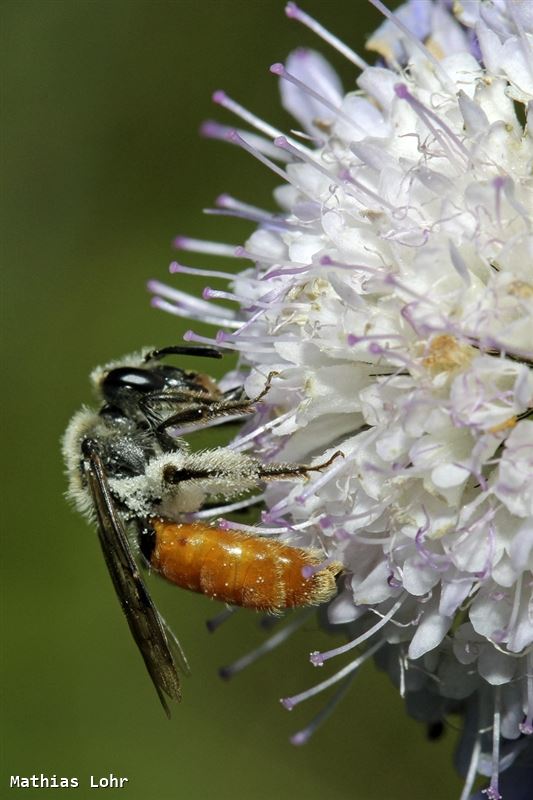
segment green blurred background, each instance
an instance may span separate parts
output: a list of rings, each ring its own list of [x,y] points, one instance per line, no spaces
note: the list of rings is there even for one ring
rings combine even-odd
[[[311,623],[286,646],[225,685],[215,670],[261,642],[263,636],[253,615],[239,614],[212,637],[203,623],[218,610],[214,603],[150,579],[151,591],[186,648],[194,675],[184,682],[184,701],[166,721],[114,597],[94,532],[66,505],[59,439],[72,412],[91,398],[87,375],[95,365],[145,345],[178,342],[187,326],[150,308],[144,284],[149,277],[166,279],[172,239],[178,232],[240,244],[250,229],[239,222],[200,215],[225,190],[253,204],[270,206],[275,178],[246,155],[225,144],[201,140],[197,133],[201,120],[213,116],[231,124],[230,117],[210,106],[211,91],[220,87],[282,128],[290,123],[279,107],[276,82],[266,68],[302,43],[321,48],[341,71],[347,88],[354,84],[351,69],[302,27],[283,18],[283,3],[271,0],[18,0],[2,4],[3,167],[6,180],[2,194],[3,243],[3,410],[2,759],[0,795],[8,796],[9,775],[40,773],[79,777],[80,789],[18,790],[18,796],[93,797],[88,776],[120,775],[130,779],[124,790],[108,790],[106,797],[143,798],[291,799],[443,800],[457,795],[459,783],[451,767],[453,732],[436,745],[426,741],[424,729],[408,719],[389,680],[369,667],[358,677],[348,698],[305,748],[293,748],[287,741],[322,706],[324,696],[288,714],[279,707],[278,698],[304,689],[341,665],[326,667],[320,674],[308,664],[307,653],[331,642]],[[378,12],[357,0],[306,0],[304,7],[358,49],[378,22]],[[182,278],[181,287],[200,292],[192,279]],[[208,265],[207,258],[190,256],[185,262]]]

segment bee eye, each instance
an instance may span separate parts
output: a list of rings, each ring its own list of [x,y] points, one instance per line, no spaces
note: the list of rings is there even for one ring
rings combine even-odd
[[[108,402],[113,403],[116,397],[126,390],[142,393],[149,393],[160,390],[164,388],[164,379],[159,375],[149,370],[131,367],[122,367],[111,370],[104,379],[101,385],[101,390],[104,397]]]

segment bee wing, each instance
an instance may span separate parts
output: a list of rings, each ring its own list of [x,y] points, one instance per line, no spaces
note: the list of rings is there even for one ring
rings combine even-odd
[[[84,450],[85,460],[84,469],[97,518],[99,539],[107,566],[119,600],[134,639],[140,651],[166,714],[171,717],[165,694],[173,700],[181,701],[180,683],[175,661],[166,632],[170,635],[172,646],[177,641],[160,616],[149,594],[130,549],[123,522],[112,497],[102,462],[91,442],[86,441]],[[187,663],[183,656],[185,670],[188,671]],[[178,643],[179,654],[183,655]]]

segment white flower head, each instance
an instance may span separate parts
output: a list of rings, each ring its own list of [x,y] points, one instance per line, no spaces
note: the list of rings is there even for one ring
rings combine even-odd
[[[263,523],[298,545],[322,547],[327,557],[343,562],[347,573],[342,591],[329,608],[330,623],[349,625],[353,635],[349,644],[311,658],[318,665],[365,642],[368,650],[315,689],[284,701],[288,707],[336,682],[348,680],[364,658],[372,654],[393,675],[414,714],[434,723],[461,701],[475,723],[468,750],[466,798],[477,770],[492,775],[487,797],[499,798],[498,773],[516,758],[533,727],[533,369],[533,16],[530,3],[466,0],[453,17],[447,4],[408,2],[393,15],[373,0],[388,18],[368,42],[382,60],[371,67],[291,2],[286,12],[313,29],[359,67],[356,90],[345,94],[336,73],[320,53],[301,49],[270,69],[281,78],[282,105],[296,118],[299,131],[283,135],[219,91],[214,99],[257,129],[253,134],[210,124],[204,132],[237,143],[276,172],[284,182],[274,193],[280,210],[271,213],[223,196],[221,208],[259,223],[247,242],[233,254],[250,260],[252,266],[230,279],[235,313],[210,302],[229,293],[207,289],[202,302],[157,284],[159,306],[222,326],[215,341],[237,352],[249,396],[259,395],[270,373],[276,373],[255,419],[231,446],[277,460],[325,459],[340,450],[344,456],[304,485],[286,483],[267,490]],[[181,239],[180,247],[225,255],[225,246]]]

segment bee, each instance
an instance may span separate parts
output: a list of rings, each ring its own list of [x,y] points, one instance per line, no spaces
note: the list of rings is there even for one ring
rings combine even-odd
[[[68,498],[96,525],[104,558],[124,614],[167,716],[171,716],[166,697],[176,701],[182,699],[178,669],[188,672],[187,662],[179,643],[153,603],[139,569],[136,557],[168,581],[227,603],[276,613],[287,607],[325,603],[336,591],[335,578],[342,566],[336,563],[321,567],[319,553],[286,545],[277,541],[186,520],[186,515],[204,508],[217,497],[229,501],[260,486],[265,481],[305,477],[310,471],[324,469],[333,459],[319,465],[263,463],[260,459],[222,447],[194,452],[184,438],[175,434],[177,429],[193,430],[248,415],[268,390],[272,376],[268,377],[264,391],[253,400],[247,397],[242,386],[223,392],[210,376],[161,362],[169,355],[191,355],[220,358],[218,349],[175,346],[154,350],[147,349],[94,369],[90,377],[101,405],[97,411],[84,407],[73,416],[62,441],[69,483]]]

